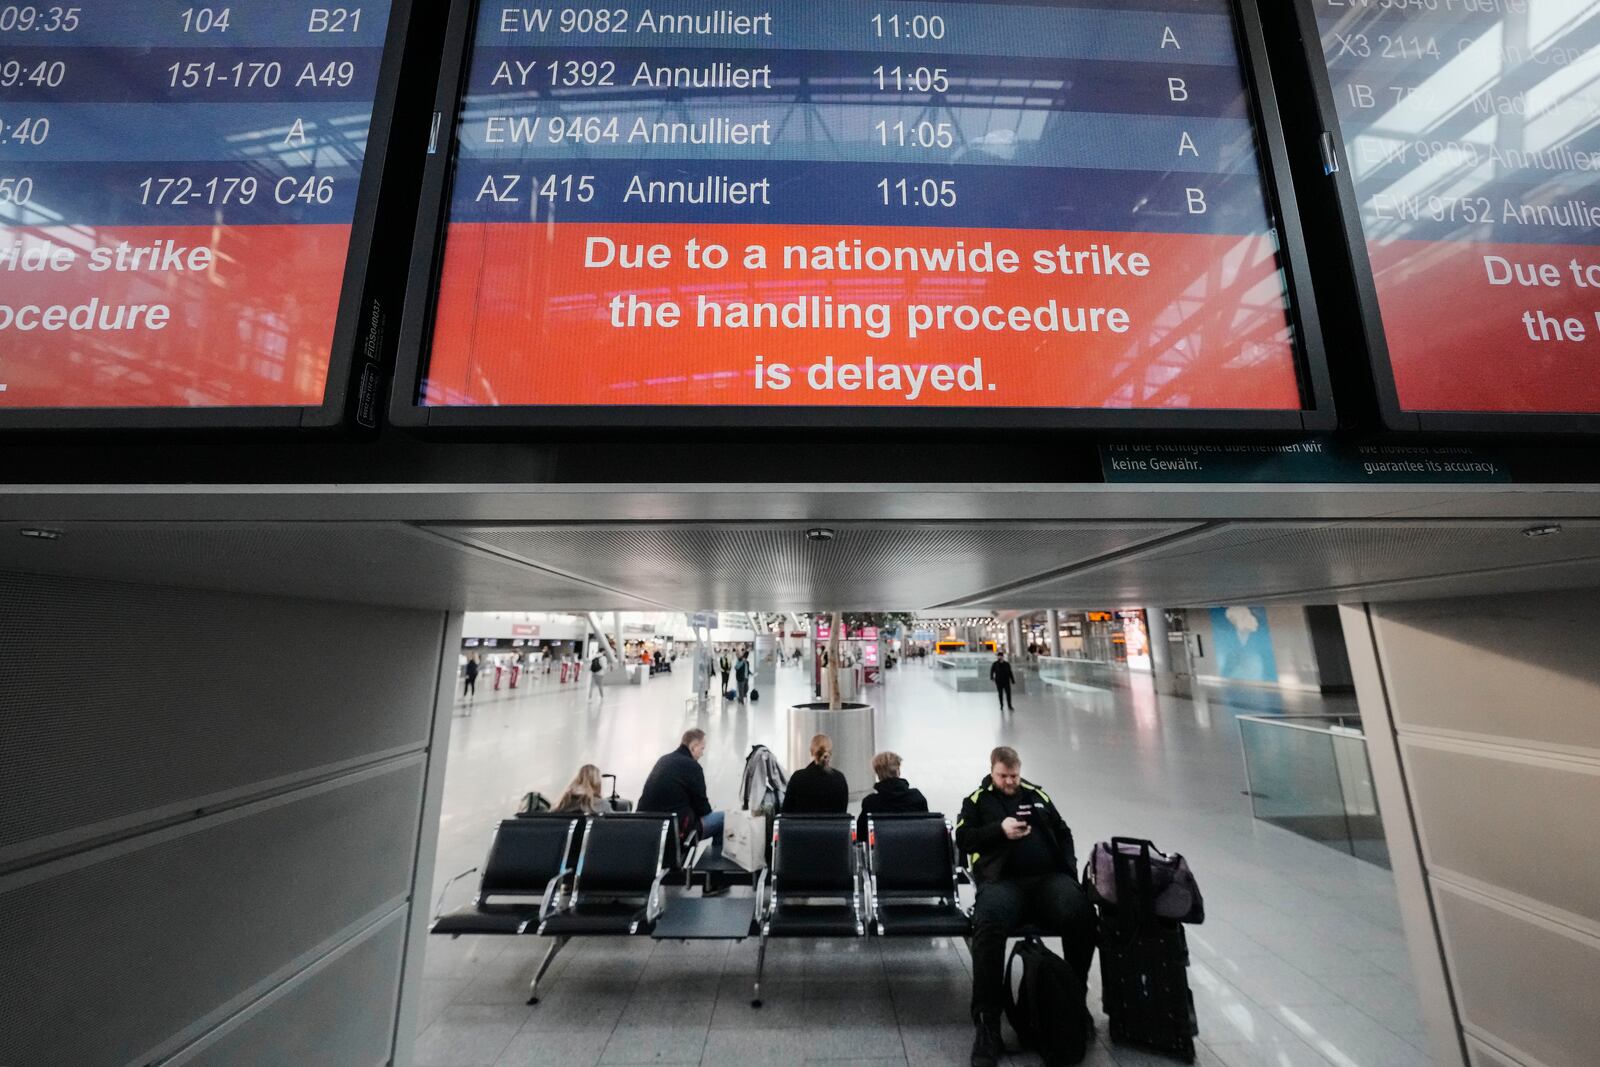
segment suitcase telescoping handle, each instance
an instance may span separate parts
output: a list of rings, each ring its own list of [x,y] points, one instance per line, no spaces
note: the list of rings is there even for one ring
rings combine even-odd
[[[1136,909],[1141,919],[1153,917],[1155,910],[1155,895],[1151,856],[1154,846],[1150,840],[1120,837],[1112,837],[1111,850],[1119,908]],[[1129,851],[1125,853],[1124,846],[1129,846]]]
[[[608,799],[615,800],[619,799],[619,794],[617,788],[617,776],[613,774],[603,774],[601,775],[603,783],[608,778],[612,783],[610,793]]]

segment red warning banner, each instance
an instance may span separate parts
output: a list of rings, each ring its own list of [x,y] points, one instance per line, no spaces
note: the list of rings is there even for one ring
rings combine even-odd
[[[422,400],[429,405],[703,405],[1300,410],[1302,405],[1281,273],[1268,237],[850,226],[458,223],[449,228],[432,350]]]
[[[145,408],[316,406],[323,402],[351,228],[347,225],[263,225],[230,227],[0,227],[0,408],[138,407]]]
[[[1600,247],[1401,240],[1369,247],[1400,408],[1410,411],[1545,413],[1600,413]]]

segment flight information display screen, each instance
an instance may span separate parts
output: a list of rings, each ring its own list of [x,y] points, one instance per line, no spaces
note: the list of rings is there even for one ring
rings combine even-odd
[[[89,0],[52,4],[0,2],[0,409],[149,409],[313,407],[323,404],[390,11],[389,0],[340,5],[304,0]]]
[[[1600,51],[1600,4],[1590,0],[1311,0],[1358,207],[1399,412],[1600,414]]]
[[[1306,405],[1294,312],[1231,0],[1060,0],[1053,2],[674,0],[549,6],[486,0],[477,6],[456,127],[437,300],[415,400],[424,407],[577,406],[1301,411]]]

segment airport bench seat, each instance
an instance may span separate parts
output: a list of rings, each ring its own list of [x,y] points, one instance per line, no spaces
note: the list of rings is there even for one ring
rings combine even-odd
[[[869,816],[866,855],[869,910],[874,931],[878,936],[967,937],[971,931],[970,915],[960,906],[958,883],[958,861],[952,824],[940,813]]]
[[[544,936],[632,935],[647,930],[663,905],[662,886],[668,871],[667,859],[671,822],[666,816],[630,815],[590,816],[572,881],[572,891],[565,904],[542,918],[537,932]]]
[[[772,937],[862,937],[867,931],[853,815],[781,815],[773,820],[771,865],[762,872],[757,884],[760,941],[752,1001],[754,1008],[761,1005],[760,990],[768,939]]]
[[[478,890],[470,906],[442,915],[443,900],[453,883],[479,870],[474,867],[451,879],[441,894],[429,933],[458,937],[465,934],[519,934],[557,906],[567,874],[571,843],[580,823],[576,817],[535,820],[504,819],[495,829],[481,872]]]
[[[558,953],[574,937],[647,935],[664,908],[664,882],[669,873],[669,855],[676,855],[677,843],[670,816],[641,813],[588,816],[569,895],[553,910],[543,913],[535,932],[552,940],[530,986],[529,1005],[538,1003],[538,984]]]

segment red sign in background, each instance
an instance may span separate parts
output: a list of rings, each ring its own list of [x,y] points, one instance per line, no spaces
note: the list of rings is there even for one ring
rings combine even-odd
[[[1369,247],[1400,408],[1407,411],[1542,413],[1598,413],[1600,404],[1600,288],[1579,287],[1568,266],[1576,258],[1581,265],[1600,263],[1600,249],[1557,245],[1398,240]],[[1540,313],[1561,323],[1574,319],[1584,326],[1583,340],[1560,340],[1552,325],[1534,322],[1538,340],[1530,338],[1523,314]],[[1540,284],[1491,284],[1485,256],[1497,257]],[[1505,277],[1509,269],[1496,264],[1496,277]]]
[[[0,408],[140,407],[145,408],[316,406],[323,401],[351,231],[349,224],[220,227],[0,228],[0,248],[37,248],[44,242],[77,253],[67,271],[0,270]],[[167,269],[93,272],[90,258],[94,248],[148,247],[167,240],[183,248],[209,248],[211,264],[203,271]],[[56,306],[79,311],[77,322],[89,321],[83,310],[93,300],[96,308],[168,306],[171,318],[159,329],[150,328],[148,315],[133,329],[71,329],[71,315],[59,329],[42,328],[42,311]]]
[[[431,405],[703,405],[1123,408],[1300,410],[1301,394],[1281,275],[1272,241],[1262,236],[1098,233],[826,226],[461,223],[449,227],[433,343],[422,402]],[[858,240],[867,245],[944,247],[990,243],[1018,250],[1023,268],[1016,274],[880,273],[785,269],[783,245],[827,245]],[[1095,333],[935,330],[910,339],[903,328],[908,306],[947,304],[1037,308],[1053,300],[1061,307],[1125,308],[1131,329]],[[812,296],[892,306],[895,331],[880,340],[854,328],[701,328],[696,325],[697,302],[777,302]],[[983,383],[978,391],[923,389],[913,401],[903,391],[807,387],[806,369],[831,357],[837,365],[923,367],[966,367],[981,358]],[[1030,268],[1034,251],[1097,244],[1150,257],[1148,277],[1040,275]],[[598,235],[622,245],[666,245],[673,253],[666,268],[584,267],[585,243]],[[678,326],[613,327],[611,300],[631,294],[652,305],[672,300],[683,309]],[[690,239],[725,245],[732,255],[725,270],[688,269],[682,249]],[[787,390],[757,388],[756,359],[790,366],[794,383]],[[760,244],[771,253],[765,270],[742,270],[743,249]]]

